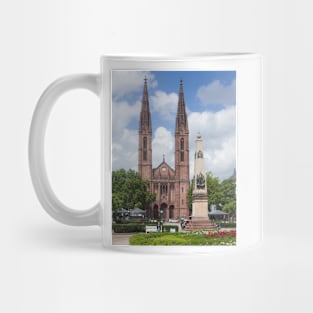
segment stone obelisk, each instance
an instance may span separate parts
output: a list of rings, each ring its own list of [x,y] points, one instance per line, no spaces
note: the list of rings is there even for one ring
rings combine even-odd
[[[198,134],[195,143],[194,171],[194,184],[192,196],[192,221],[209,221],[208,214],[208,199],[206,179],[205,164],[203,151],[203,142],[202,138],[200,134]]]

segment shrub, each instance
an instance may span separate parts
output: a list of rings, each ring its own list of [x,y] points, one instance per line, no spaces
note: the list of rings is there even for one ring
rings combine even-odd
[[[236,223],[234,222],[221,222],[217,221],[216,223],[218,224],[223,228],[236,228]]]
[[[171,232],[171,229],[175,229],[175,232],[179,232],[177,231],[179,230],[177,225],[163,225],[163,232]]]
[[[113,223],[112,228],[115,233],[124,233],[141,232],[145,232],[145,226],[144,224],[132,223],[128,223],[126,224],[114,224]]]

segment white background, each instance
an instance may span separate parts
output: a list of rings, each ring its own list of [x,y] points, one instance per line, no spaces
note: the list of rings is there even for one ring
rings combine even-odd
[[[0,3],[0,91],[0,137],[1,147],[0,180],[1,213],[0,226],[0,312],[171,312],[215,311],[220,312],[311,312],[311,286],[313,279],[311,182],[313,174],[313,150],[311,145],[312,119],[312,99],[313,45],[311,31],[313,27],[310,1],[249,0],[187,1],[103,1],[62,0],[46,1],[35,0],[19,1],[10,0]],[[33,110],[40,94],[51,81],[62,75],[81,72],[99,72],[99,55],[106,53],[190,53],[208,51],[253,51],[265,56],[264,77],[264,240],[261,245],[237,253],[215,254],[207,256],[151,256],[109,252],[102,249],[100,241],[100,230],[94,227],[76,228],[62,225],[53,220],[41,209],[31,186],[27,161],[27,137]],[[49,174],[56,192],[66,204],[82,209],[92,206],[99,199],[99,106],[97,97],[82,91],[64,96],[53,111],[47,134],[47,159]]]

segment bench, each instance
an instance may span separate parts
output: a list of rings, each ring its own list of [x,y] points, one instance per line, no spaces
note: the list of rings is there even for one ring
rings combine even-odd
[[[169,219],[169,223],[178,223],[179,221],[180,220],[174,219]]]
[[[150,226],[146,225],[145,228],[145,232],[147,233],[154,232],[158,232],[158,230],[157,226]]]

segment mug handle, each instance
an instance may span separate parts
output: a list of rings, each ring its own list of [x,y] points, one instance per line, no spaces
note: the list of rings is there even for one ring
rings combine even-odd
[[[79,226],[100,225],[101,207],[100,202],[93,207],[89,209],[81,211],[72,209],[64,205],[56,196],[51,187],[47,174],[44,156],[44,142],[47,124],[52,107],[61,95],[70,90],[81,88],[89,90],[99,96],[100,90],[99,86],[100,76],[92,74],[76,74],[62,77],[51,83],[43,93],[39,99],[35,110],[33,116],[30,129],[29,142],[29,167],[33,185],[38,198],[41,204],[48,214],[58,221],[65,224],[75,226]]]

